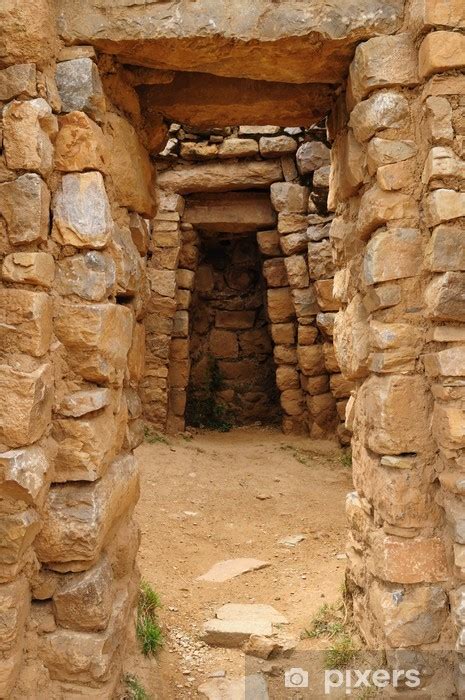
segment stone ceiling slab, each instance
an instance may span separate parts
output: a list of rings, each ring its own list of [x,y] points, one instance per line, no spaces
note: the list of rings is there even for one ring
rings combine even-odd
[[[227,3],[216,0],[80,0],[56,0],[61,35],[68,44],[91,44],[101,51],[117,55],[123,62],[163,69],[209,73],[222,76],[295,83],[338,83],[345,77],[356,43],[374,36],[396,32],[401,24],[405,0],[282,0],[278,3],[271,0],[235,0]]]

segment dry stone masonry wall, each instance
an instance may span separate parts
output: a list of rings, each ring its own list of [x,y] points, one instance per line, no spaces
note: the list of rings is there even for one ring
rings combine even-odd
[[[350,437],[342,422],[352,383],[341,376],[332,345],[334,318],[339,305],[332,295],[333,262],[329,234],[332,217],[327,210],[330,163],[330,151],[325,142],[326,130],[321,126],[306,130],[300,127],[248,126],[190,130],[178,124],[171,124],[167,143],[157,162],[157,189],[160,206],[153,228],[182,228],[181,237],[186,239],[181,248],[181,262],[176,245],[165,258],[172,271],[156,273],[171,279],[170,295],[180,295],[176,317],[183,320],[185,338],[174,342],[168,379],[171,410],[167,410],[169,427],[181,428],[190,366],[189,331],[185,292],[191,291],[198,257],[198,239],[191,229],[206,232],[211,240],[225,235],[238,238],[248,232],[255,231],[262,258],[262,271],[266,286],[266,311],[276,367],[276,383],[280,392],[284,432],[310,433],[314,438],[333,433],[337,429],[342,442],[347,443]],[[165,380],[150,377],[144,380],[150,405],[146,411],[159,426],[164,426],[166,407],[153,394]],[[148,342],[156,354],[167,344],[169,333],[149,333]],[[251,314],[237,287],[230,301],[232,310]],[[225,373],[245,371],[237,356],[222,365]],[[210,272],[203,264],[196,273],[201,285],[207,285]],[[184,196],[183,211],[162,213],[162,208],[180,203],[179,192]],[[194,334],[202,321],[204,310],[195,308]],[[190,290],[173,289],[176,278],[179,286],[189,281]],[[258,356],[264,351],[257,337],[255,351]],[[152,256],[152,263],[159,265],[159,254]],[[161,365],[170,359],[166,356],[155,361]],[[169,223],[179,216],[180,224]]]
[[[118,680],[139,582],[134,563],[139,541],[138,528],[130,517],[138,496],[138,469],[131,450],[143,440],[142,404],[136,388],[144,373],[144,317],[149,297],[144,258],[147,248],[148,220],[153,214],[151,164],[132,126],[105,98],[92,49],[68,48],[57,63],[46,57],[1,66],[0,75],[0,105],[2,113],[2,143],[0,155],[0,238],[1,242],[0,407],[0,697],[73,698],[82,695],[111,698]]]
[[[461,488],[465,428],[463,406],[464,362],[464,287],[463,283],[464,197],[465,16],[462,2],[427,2],[413,3],[404,29],[394,36],[374,38],[358,46],[350,70],[348,86],[329,122],[333,142],[329,202],[337,214],[329,232],[338,267],[334,282],[334,295],[343,304],[334,324],[336,356],[344,375],[358,384],[347,408],[347,425],[353,432],[353,474],[356,491],[348,496],[347,509],[351,530],[348,583],[352,593],[356,617],[369,643],[381,642],[393,651],[388,658],[394,664],[406,659],[393,650],[400,648],[421,649],[431,673],[437,674],[430,687],[442,697],[453,697],[446,649],[463,650],[463,492]],[[459,698],[463,694],[464,677],[456,665]]]

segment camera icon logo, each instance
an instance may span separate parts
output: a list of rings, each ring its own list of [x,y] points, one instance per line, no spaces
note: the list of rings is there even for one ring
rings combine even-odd
[[[291,668],[286,670],[284,676],[284,684],[286,688],[308,688],[309,684],[309,673],[301,668]]]

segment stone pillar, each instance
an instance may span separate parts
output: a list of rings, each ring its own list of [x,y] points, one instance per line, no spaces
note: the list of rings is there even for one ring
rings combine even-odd
[[[144,373],[144,317],[149,294],[144,271],[148,240],[147,217],[152,216],[151,166],[132,126],[112,109],[104,96],[92,47],[70,47],[58,55],[58,63],[42,56],[0,70],[0,98],[2,102],[3,151],[0,155],[1,272],[0,407],[0,488],[0,607],[3,611],[0,668],[0,696],[32,697],[77,697],[88,692],[100,697],[111,697],[120,678],[122,657],[137,594],[138,575],[134,564],[139,542],[138,529],[130,517],[138,495],[138,470],[132,451],[144,437],[137,386]],[[41,38],[40,46],[53,40],[53,29],[49,27],[50,38]],[[36,18],[30,17],[31,27],[37,30]]]
[[[464,27],[463,2],[440,3],[429,1],[413,4],[409,22],[398,35],[371,39],[358,46],[350,72],[345,103],[341,98],[329,122],[333,143],[330,205],[337,211],[330,233],[338,268],[333,291],[343,306],[335,321],[336,355],[344,375],[358,385],[347,407],[346,422],[353,430],[353,471],[356,491],[347,498],[350,528],[348,581],[356,617],[368,642],[394,649],[401,647],[429,650],[450,648],[451,614],[458,627],[460,649],[463,617],[461,525],[465,514],[461,485],[465,424],[463,406],[464,358],[463,246],[465,226],[463,99],[465,95],[465,76],[458,74],[465,67],[465,36],[455,28]],[[449,697],[448,680],[441,679],[440,697]],[[439,654],[427,659],[440,672],[442,662]]]

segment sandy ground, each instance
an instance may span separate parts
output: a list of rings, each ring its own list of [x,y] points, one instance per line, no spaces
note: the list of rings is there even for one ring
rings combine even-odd
[[[191,439],[180,436],[151,444],[145,443],[136,451],[142,469],[141,498],[135,513],[143,534],[139,565],[143,576],[160,595],[163,605],[160,616],[165,642],[162,650],[152,662],[135,655],[128,659],[127,670],[137,675],[152,699],[165,700],[203,697],[196,689],[215,671],[225,671],[228,678],[244,676],[245,657],[242,651],[205,647],[198,643],[202,626],[218,607],[228,602],[271,604],[289,619],[285,634],[296,639],[300,650],[315,648],[315,641],[299,638],[322,603],[335,601],[340,597],[345,563],[341,557],[345,541],[344,499],[351,486],[350,469],[341,461],[342,450],[333,443],[286,436],[275,428],[253,427],[236,429],[228,433],[198,432]],[[195,580],[218,561],[237,557],[252,557],[268,561],[270,566],[223,583],[210,583]],[[306,538],[292,549],[277,543],[281,538],[302,533]]]

